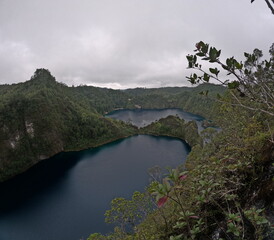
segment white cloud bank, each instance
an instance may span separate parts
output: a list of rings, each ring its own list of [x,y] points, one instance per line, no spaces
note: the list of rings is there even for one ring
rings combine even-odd
[[[0,0],[0,84],[20,82],[30,78],[36,68],[48,68],[57,79],[69,85],[78,85],[83,84],[115,88],[178,86],[189,85],[184,76],[189,75],[187,68],[186,54],[192,53],[195,43],[202,40],[222,49],[225,56],[232,56],[241,57],[244,51],[251,52],[254,47],[267,51],[273,40],[274,32],[274,18],[263,1],[256,1],[252,4],[246,0],[232,0],[228,1],[212,0],[203,1],[175,0],[171,1],[161,0],[59,0],[44,1],[40,0]]]

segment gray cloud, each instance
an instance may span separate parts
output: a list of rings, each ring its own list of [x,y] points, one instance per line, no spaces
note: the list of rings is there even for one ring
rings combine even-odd
[[[57,79],[69,85],[76,85],[83,84],[114,88],[176,86],[188,85],[185,77],[189,73],[185,56],[192,51],[196,42],[203,40],[222,49],[225,57],[232,56],[241,57],[244,51],[250,52],[256,47],[267,52],[273,40],[274,32],[274,18],[263,1],[256,1],[252,4],[247,0],[232,0],[228,1],[212,0],[198,0],[194,1],[184,0],[80,0],[56,0],[52,1],[32,0],[0,0],[0,84],[7,83],[21,82],[30,78],[36,68],[48,68]]]

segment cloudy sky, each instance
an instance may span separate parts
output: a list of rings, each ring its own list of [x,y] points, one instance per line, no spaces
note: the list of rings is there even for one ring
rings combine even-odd
[[[0,84],[22,82],[28,80],[37,68],[48,68],[57,80],[70,85],[78,85],[82,84],[114,88],[149,87],[178,86],[188,85],[185,76],[190,74],[185,56],[193,51],[196,42],[202,40],[222,49],[224,57],[233,56],[241,58],[244,51],[251,52],[255,47],[267,52],[274,39],[274,17],[263,0],[257,0],[252,4],[247,0],[81,0],[0,0]]]

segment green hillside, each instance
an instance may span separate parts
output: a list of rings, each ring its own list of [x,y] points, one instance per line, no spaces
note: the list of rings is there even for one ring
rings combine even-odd
[[[238,105],[235,99],[225,93],[225,88],[217,85],[202,84],[194,88],[173,88],[114,90],[89,86],[69,87],[56,81],[47,69],[38,69],[28,82],[10,85],[0,85],[0,181],[4,181],[26,170],[40,161],[63,151],[74,151],[96,146],[135,134],[146,134],[170,136],[186,139],[192,147],[186,166],[187,171],[181,168],[170,170],[170,174],[160,182],[153,182],[147,189],[147,193],[136,193],[132,200],[123,199],[118,210],[114,199],[111,210],[107,212],[107,221],[112,222],[117,226],[114,232],[106,236],[94,234],[88,239],[171,239],[214,239],[217,231],[223,239],[269,239],[271,228],[270,222],[273,217],[273,158],[273,118],[269,115],[256,111],[250,111]],[[186,123],[176,117],[169,117],[160,120],[142,129],[102,116],[107,112],[123,108],[179,108],[202,115],[217,122],[222,129],[221,133],[217,134],[210,129],[203,131],[200,137],[197,132],[197,125],[193,122]],[[129,231],[122,230],[119,224],[130,224],[133,228]],[[220,103],[213,100],[218,93],[223,95]],[[159,206],[155,211],[151,211],[151,203]],[[133,206],[130,211],[123,209],[124,206]],[[115,221],[117,213],[122,222]],[[248,102],[250,107],[258,103]],[[199,94],[208,91],[207,96]],[[207,144],[203,144],[204,139],[209,140]]]
[[[0,181],[3,181],[27,169],[43,159],[48,158],[62,151],[80,150],[96,146],[137,133],[136,128],[119,121],[103,117],[104,113],[123,108],[133,109],[137,107],[148,108],[159,108],[178,107],[204,115],[209,116],[209,111],[204,112],[204,109],[211,109],[214,102],[198,94],[199,92],[209,88],[212,93],[223,93],[224,87],[207,84],[195,88],[177,87],[172,88],[116,90],[89,86],[69,87],[64,84],[57,82],[48,70],[44,69],[37,69],[29,81],[22,83],[10,85],[0,85]]]
[[[92,102],[84,95],[73,92],[71,88],[57,82],[47,69],[38,69],[30,80],[24,83],[0,86],[0,156],[0,182],[19,173],[30,167],[39,161],[62,151],[81,150],[89,147],[93,147],[116,139],[125,137],[135,133],[135,128],[114,120],[102,117],[92,105]]]
[[[274,197],[274,172],[273,117],[256,112],[248,111],[241,107],[226,104],[222,104],[218,110],[218,122],[222,130],[219,134],[203,133],[212,140],[204,145],[198,143],[192,149],[187,159],[185,168],[180,167],[173,169],[160,180],[152,182],[143,193],[135,192],[131,199],[117,198],[111,202],[111,208],[106,213],[106,222],[114,223],[116,227],[113,232],[105,236],[94,232],[87,240],[147,240],[173,240],[196,239],[202,240],[207,239],[229,239],[233,240],[244,239],[248,240],[263,239],[273,239]],[[145,128],[148,133],[156,134],[184,135],[187,129],[181,127],[180,122],[176,117],[168,117]],[[226,96],[223,100],[233,102],[230,96]],[[190,136],[185,135],[185,138],[193,136],[190,130]]]
[[[131,199],[117,198],[112,200],[110,209],[105,214],[107,223],[112,223],[116,226],[113,232],[104,236],[98,233],[91,234],[88,240],[204,240],[208,239],[217,240],[272,240],[274,236],[274,112],[274,43],[271,47],[269,52],[272,57],[268,60],[261,60],[262,54],[261,50],[255,49],[252,54],[244,53],[246,62],[239,62],[233,57],[229,58],[223,63],[220,57],[221,51],[202,42],[196,44],[195,54],[187,56],[189,67],[199,71],[201,75],[193,73],[188,78],[191,83],[207,83],[213,78],[228,88],[225,94],[216,98],[217,103],[211,100],[212,91],[206,91],[216,88],[215,93],[221,90],[217,86],[204,84],[190,90],[179,93],[177,89],[171,94],[170,88],[166,93],[164,89],[139,90],[134,95],[145,103],[153,105],[152,96],[160,102],[166,96],[170,105],[174,104],[192,112],[201,113],[205,116],[212,118],[222,130],[217,133],[211,128],[202,131],[203,144],[193,141],[192,148],[185,165],[170,170],[168,174],[159,179],[160,172],[155,171],[154,181],[149,184],[143,193],[135,192]],[[150,125],[144,129],[153,134],[170,134],[176,136],[193,137],[195,133],[187,132],[177,119],[168,117]],[[219,68],[211,68],[204,70],[198,61],[199,58],[210,63],[217,64]],[[224,81],[219,74],[221,67],[227,75],[232,75],[237,80],[229,81]],[[209,97],[197,96],[200,91]]]
[[[196,125],[195,121],[186,122],[178,117],[174,116],[168,116],[168,117],[161,119],[158,121],[154,122],[147,126],[139,130],[140,133],[145,134],[160,136],[168,136],[172,137],[179,138],[186,141],[191,147],[197,145],[201,145],[203,144],[201,136],[199,136],[197,124]]]
[[[217,94],[223,95],[227,89],[222,86],[211,84],[202,84],[195,87],[172,87],[149,89],[141,88],[131,89],[124,91],[130,95],[131,95],[131,102],[134,104],[146,109],[165,108],[180,108],[193,113],[202,115],[207,118],[214,118],[214,114],[215,108],[212,106],[216,105],[216,98]],[[207,96],[205,96],[200,93],[209,91]]]
[[[212,109],[213,101],[198,94],[208,88],[212,94],[225,92],[223,87],[207,84],[195,88],[177,87],[171,88],[116,90],[87,86],[70,87],[56,81],[49,71],[45,69],[37,69],[29,81],[22,83],[10,85],[0,85],[0,181],[3,181],[27,169],[42,160],[62,151],[80,150],[92,147],[137,133],[135,128],[124,123],[103,117],[104,113],[123,108],[133,109],[137,107],[148,108],[160,108],[177,107],[207,116],[213,116],[203,109]]]

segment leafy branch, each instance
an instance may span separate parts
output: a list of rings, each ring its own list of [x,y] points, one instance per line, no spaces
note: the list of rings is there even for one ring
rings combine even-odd
[[[260,111],[272,116],[274,116],[274,45],[273,43],[269,51],[271,56],[269,60],[260,61],[263,55],[261,50],[255,49],[252,54],[244,53],[246,59],[245,62],[238,61],[233,57],[227,58],[225,62],[220,61],[221,50],[217,50],[215,47],[211,47],[205,43],[201,41],[196,44],[195,55],[186,55],[188,62],[188,68],[194,69],[202,73],[199,77],[195,72],[186,78],[193,84],[197,84],[201,82],[208,82],[213,79],[229,89],[231,94],[236,101],[234,104],[254,111]],[[210,64],[214,64],[214,67],[209,67],[208,70],[204,70],[201,65],[197,60],[199,59],[209,62]],[[228,79],[224,80],[220,78],[219,74],[221,70],[217,67],[221,67],[229,76]],[[249,101],[243,101],[247,99]]]

